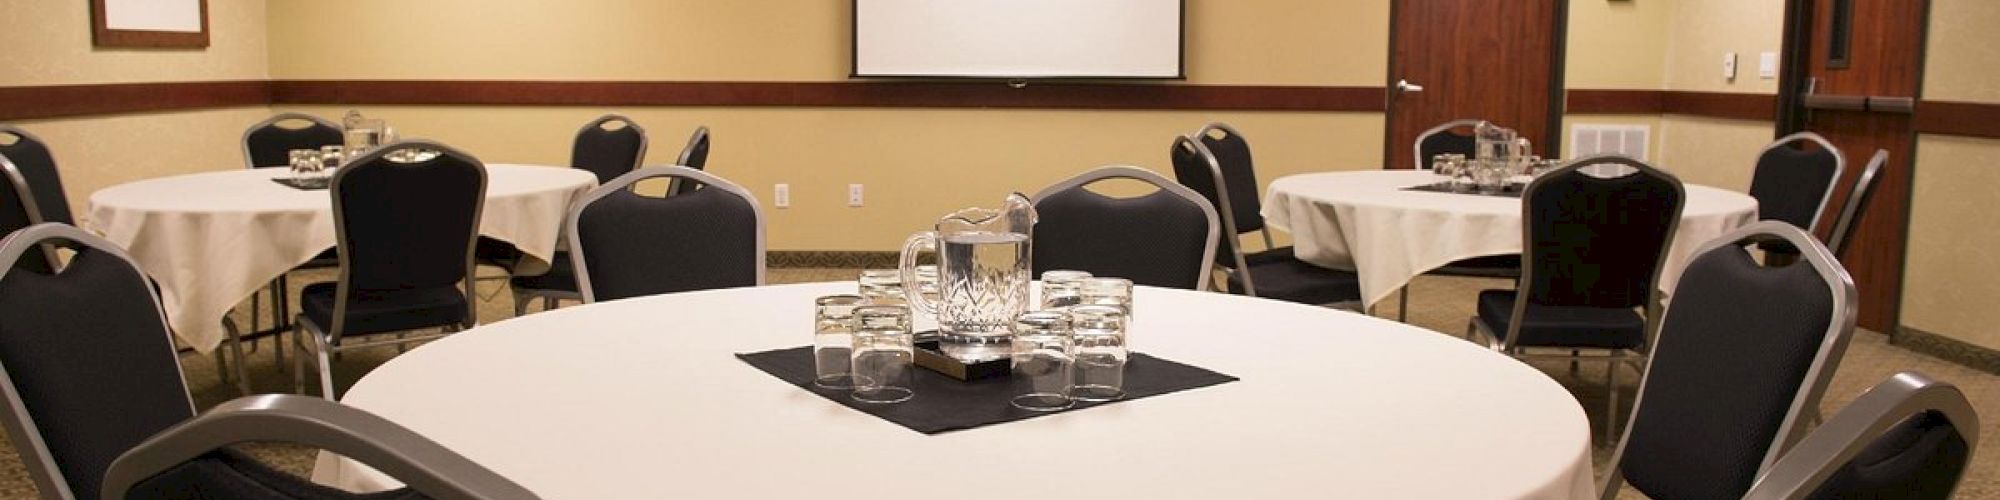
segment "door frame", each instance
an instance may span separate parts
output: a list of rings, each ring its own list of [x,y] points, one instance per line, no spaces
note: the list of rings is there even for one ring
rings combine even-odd
[[[1544,152],[1561,151],[1566,103],[1566,50],[1568,34],[1570,0],[1553,0],[1555,4],[1553,12],[1552,37],[1550,45],[1548,131],[1536,144]],[[1397,148],[1409,150],[1410,144],[1395,144],[1395,114],[1394,105],[1397,95],[1396,84],[1400,70],[1396,56],[1400,1],[1391,0],[1388,22],[1387,65],[1384,86],[1384,107],[1383,169],[1400,169],[1390,164]],[[1561,158],[1561,154],[1550,156],[1544,153],[1544,157]]]

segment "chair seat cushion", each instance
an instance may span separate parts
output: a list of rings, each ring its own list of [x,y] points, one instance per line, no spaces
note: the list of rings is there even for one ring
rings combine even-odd
[[[1355,273],[1324,268],[1295,259],[1284,259],[1251,264],[1248,269],[1258,297],[1308,304],[1319,305],[1360,300],[1361,293],[1358,284],[1358,277]],[[1228,276],[1228,289],[1233,294],[1244,294],[1240,271]]]
[[[1428,272],[1426,274],[1450,276],[1515,278],[1520,276],[1522,264],[1521,255],[1498,255],[1477,257],[1455,261]]]
[[[1246,254],[1245,259],[1248,264],[1253,266],[1265,263],[1296,260],[1294,247],[1286,246]],[[1225,260],[1222,256],[1218,256],[1218,261]],[[1229,262],[1228,265],[1234,265],[1234,262]]]
[[[510,285],[517,291],[544,291],[580,293],[570,256],[565,252],[558,252],[551,263],[548,271],[542,274],[525,276],[514,276],[510,278]]]
[[[406,487],[376,493],[352,493],[316,484],[302,478],[275,469],[240,452],[225,448],[168,468],[160,473],[134,484],[126,497],[166,500],[183,500],[224,498],[249,500],[268,499],[301,500],[412,500],[429,498]]]
[[[1643,343],[1645,325],[1643,317],[1632,309],[1621,308],[1568,307],[1538,306],[1531,305],[1526,311],[1520,337],[1514,345],[1532,347],[1572,347],[1618,349],[1630,349],[1640,347]],[[1496,338],[1505,341],[1515,305],[1516,292],[1512,290],[1485,290],[1478,295],[1477,307],[1478,319],[1491,329]]]
[[[456,285],[432,288],[405,290],[354,291],[347,314],[343,335],[348,335],[407,330],[460,324],[466,318],[467,304],[464,293]],[[323,282],[306,286],[301,294],[302,312],[311,321],[323,328],[332,328],[337,283]]]

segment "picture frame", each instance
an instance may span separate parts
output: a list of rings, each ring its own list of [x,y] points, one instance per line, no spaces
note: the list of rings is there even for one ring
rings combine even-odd
[[[90,0],[93,27],[93,44],[98,47],[174,48],[207,48],[210,43],[208,0]]]

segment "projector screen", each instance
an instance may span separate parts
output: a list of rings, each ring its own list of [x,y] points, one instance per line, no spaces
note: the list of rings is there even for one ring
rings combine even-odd
[[[1109,78],[1183,78],[1182,55],[1183,0],[854,0],[854,77]]]

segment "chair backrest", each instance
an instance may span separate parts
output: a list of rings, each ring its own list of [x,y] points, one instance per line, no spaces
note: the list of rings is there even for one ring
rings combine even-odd
[[[1648,306],[1685,202],[1684,188],[1678,179],[1639,160],[1621,156],[1599,156],[1580,159],[1534,179],[1523,194],[1524,252],[1522,287],[1526,300],[1517,301],[1515,325],[1522,324],[1520,316],[1529,305],[1628,308]],[[1609,166],[1622,166],[1622,175],[1604,177],[1597,174]]]
[[[1802,434],[1803,422],[1817,405],[1841,358],[1855,325],[1857,293],[1851,278],[1823,245],[1803,230],[1779,221],[1763,221],[1741,228],[1697,248],[1679,280],[1656,339],[1624,437],[1609,466],[1611,480],[1606,486],[1607,499],[1624,480],[1654,498],[1736,498],[1748,490],[1756,478]],[[1800,259],[1778,267],[1760,264],[1746,245],[1774,242],[1800,249]]]
[[[1956,387],[1914,372],[1901,372],[1875,386],[1821,425],[1771,467],[1743,498],[1752,500],[1870,498],[1950,499],[1979,441],[1979,418],[1970,403]]]
[[[1833,251],[1836,257],[1845,257],[1848,246],[1852,243],[1854,228],[1866,212],[1867,206],[1872,197],[1874,188],[1880,178],[1880,172],[1890,158],[1887,150],[1878,150],[1867,164],[1848,196],[1828,240],[1828,245]]]
[[[54,222],[74,225],[75,221],[60,176],[56,162],[46,144],[37,137],[19,128],[7,125],[0,125],[0,157],[5,157],[12,165],[11,169],[20,176],[34,195],[33,200],[40,216],[38,222]]]
[[[1034,276],[1051,269],[1082,270],[1098,276],[1127,278],[1140,285],[1200,290],[1206,290],[1221,226],[1215,208],[1199,194],[1148,170],[1129,166],[1108,166],[1089,171],[1044,189],[1034,197],[1037,220],[1033,228],[1032,261]],[[1085,186],[1108,179],[1130,179],[1150,184],[1157,189],[1154,193],[1128,198],[1114,198],[1088,190]]]
[[[337,124],[316,116],[300,113],[281,113],[251,126],[245,131],[242,141],[246,168],[288,167],[290,163],[289,151],[300,149],[319,149],[326,145],[344,145],[343,128]],[[297,127],[288,127],[292,123],[303,124]]]
[[[687,167],[645,167],[617,178],[585,194],[572,206],[567,225],[572,262],[585,303],[684,291],[763,285],[765,274],[765,220],[756,198],[746,189],[721,178]],[[635,183],[660,176],[702,184],[702,189],[680,195],[657,197],[642,195],[628,188]]]
[[[1458,119],[1444,123],[1420,133],[1414,144],[1414,169],[1426,170],[1431,168],[1430,162],[1433,157],[1440,154],[1461,154],[1471,158],[1476,152],[1476,138],[1469,130],[1483,121],[1479,119]],[[1467,133],[1460,133],[1460,129],[1465,129]]]
[[[602,184],[639,167],[644,160],[648,142],[643,128],[628,118],[618,114],[607,114],[591,121],[579,129],[573,143],[571,159],[572,166],[594,173]]]
[[[1841,176],[1845,165],[1844,155],[1823,137],[1811,132],[1799,132],[1781,138],[1764,148],[1757,159],[1749,194],[1758,201],[1760,219],[1783,221],[1810,231],[1814,230],[1832,195],[1834,185]],[[1814,145],[1810,148],[1798,147],[1804,145]]]
[[[5,185],[0,187],[0,237],[43,222],[32,190],[18,168],[4,155],[0,155],[0,177],[5,177]],[[49,272],[56,267],[55,257],[44,248],[38,246],[25,250],[28,257],[12,264],[39,272]]]
[[[1192,136],[1178,136],[1169,150],[1176,181],[1199,194],[1218,210],[1222,227],[1217,253],[1227,267],[1242,267],[1244,263],[1236,235],[1265,229],[1255,175],[1247,142],[1237,131],[1223,123],[1211,123]],[[1227,151],[1227,162],[1222,151]]]
[[[347,499],[412,498],[518,500],[538,498],[535,494],[506,478],[406,428],[372,414],[320,398],[292,395],[269,394],[237,398],[153,436],[116,459],[105,476],[103,497],[107,500],[171,498],[193,498],[187,492],[200,491],[203,498],[260,499]],[[313,446],[362,463],[408,485],[389,492],[357,494],[318,485],[299,477],[275,471],[247,457],[227,450],[228,446],[252,442],[283,442]]]
[[[52,273],[10,265],[0,269],[0,388],[5,394],[5,426],[43,498],[97,498],[101,477],[114,458],[154,433],[192,417],[195,412],[182,375],[178,357],[155,292],[135,262],[114,244],[69,225],[48,222],[18,231],[0,241],[0,261],[10,264],[31,256],[30,251],[47,244],[65,246],[76,252],[67,265]]]
[[[336,171],[331,187],[341,269],[336,296],[333,331],[344,331],[345,309],[356,292],[420,289],[464,284],[469,310],[476,301],[472,300],[473,252],[477,239],[487,182],[486,168],[479,160],[463,152],[434,142],[415,140],[390,144],[362,156]],[[406,152],[414,153],[415,161],[404,161]],[[468,310],[466,327],[473,323],[473,313]]]
[[[696,170],[705,170],[705,165],[709,155],[710,147],[710,132],[706,126],[699,126],[692,134],[676,160],[676,165]],[[675,181],[670,194],[680,194],[693,191],[697,187],[696,183]]]

